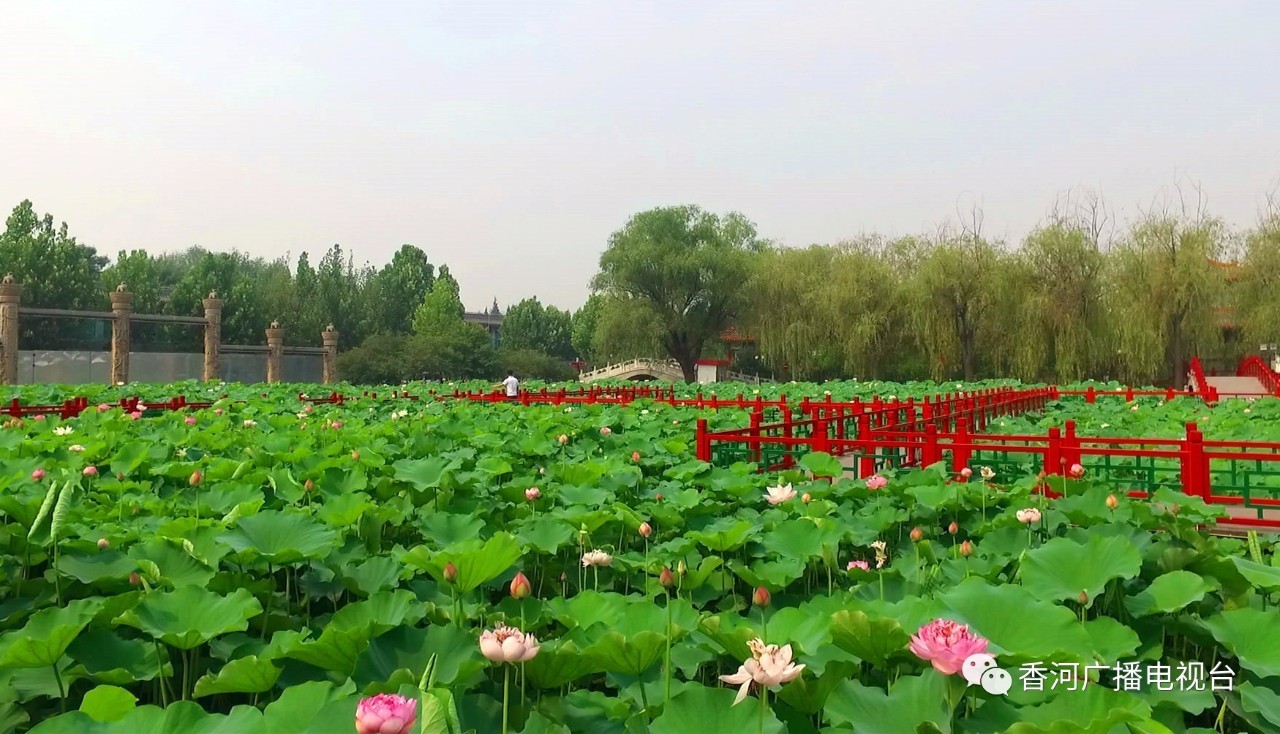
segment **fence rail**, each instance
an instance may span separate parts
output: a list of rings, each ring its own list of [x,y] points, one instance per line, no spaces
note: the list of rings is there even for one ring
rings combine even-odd
[[[1257,355],[1252,355],[1241,362],[1237,370],[1237,376],[1246,377],[1252,377],[1260,381],[1268,391],[1270,395],[1280,397],[1280,375],[1271,369],[1269,365]]]

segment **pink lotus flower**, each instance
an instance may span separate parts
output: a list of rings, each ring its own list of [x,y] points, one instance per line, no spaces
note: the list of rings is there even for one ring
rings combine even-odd
[[[1078,478],[1083,476],[1085,470],[1082,465],[1077,463],[1070,466],[1069,470],[1070,476],[1074,478]]]
[[[143,414],[139,411],[133,411],[130,415],[131,419],[136,420],[141,418]]]
[[[959,472],[961,477],[967,479],[972,476],[972,471],[970,468],[966,467]]]
[[[193,416],[187,416],[183,421],[188,425],[194,425],[197,423],[197,419]]]
[[[97,410],[100,412],[105,412],[110,410],[110,405],[104,403],[97,406]]]
[[[651,525],[647,522],[642,522],[638,528],[638,532],[642,537],[647,539],[651,536],[652,530]]]
[[[735,674],[719,676],[722,682],[741,686],[733,705],[737,705],[747,697],[753,683],[762,688],[776,688],[799,677],[806,665],[794,665],[791,645],[767,645],[759,638],[747,642],[753,657],[745,661]]]
[[[536,656],[541,648],[534,636],[508,626],[501,626],[491,631],[487,630],[482,633],[479,643],[482,654],[491,661],[501,663],[525,662]]]
[[[44,478],[45,474],[45,470],[38,468],[32,472],[31,477],[34,481],[39,482]]]
[[[867,478],[866,483],[867,488],[871,490],[877,490],[882,489],[886,486],[888,482],[887,478],[877,474]]]
[[[45,421],[47,417],[43,414],[38,414],[34,416],[34,420],[37,421]]]
[[[1041,521],[1041,512],[1036,508],[1027,508],[1016,511],[1016,516],[1019,522],[1026,524],[1032,524]]]
[[[100,538],[97,542],[97,546],[100,550],[104,550],[108,549],[110,545],[110,541],[106,538]]]
[[[557,437],[557,441],[562,445],[568,444],[569,437],[565,434],[561,434]]]
[[[524,495],[528,501],[533,501],[537,500],[540,496],[540,492],[539,488],[535,486],[536,487],[531,487],[525,491]]]
[[[224,411],[220,408],[216,408],[214,411],[215,415],[221,416],[222,415]]]
[[[600,429],[600,434],[604,436],[609,436],[612,432],[610,428],[606,426]]]
[[[766,493],[766,500],[771,505],[777,505],[788,501],[796,497],[797,494],[790,483],[773,487],[768,487]]]
[[[417,700],[390,694],[381,694],[359,701],[355,721],[357,734],[409,734],[416,718]]]
[[[921,628],[917,634],[911,637],[909,649],[922,659],[930,662],[935,669],[946,675],[953,675],[960,671],[965,659],[972,655],[986,652],[989,641],[972,633],[967,625],[962,625],[950,620],[938,619]]]
[[[870,567],[868,561],[856,560],[848,561],[847,571],[851,571],[855,569],[859,569],[865,571],[869,571]]]
[[[343,424],[341,421],[335,421],[331,423],[331,428],[335,430],[342,428]]]
[[[82,473],[84,476],[91,477],[96,476],[98,473],[96,466],[91,465],[85,467]]]

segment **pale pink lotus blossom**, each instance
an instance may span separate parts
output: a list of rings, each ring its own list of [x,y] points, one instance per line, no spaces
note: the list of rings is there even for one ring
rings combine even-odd
[[[1085,470],[1081,464],[1075,463],[1077,464],[1072,464],[1069,470],[1070,475],[1074,478],[1078,478],[1083,476]]]
[[[767,488],[765,498],[770,505],[778,505],[795,498],[797,494],[791,483]]]
[[[527,662],[538,654],[540,646],[536,638],[531,634],[524,633],[515,627],[499,626],[495,630],[482,632],[479,643],[482,654],[491,661],[499,663]]]
[[[188,425],[194,425],[197,423],[197,419],[193,416],[186,416],[184,422]]]
[[[806,666],[794,664],[791,645],[767,645],[759,638],[747,642],[753,657],[744,662],[735,674],[719,676],[723,682],[740,686],[733,705],[740,703],[748,696],[753,683],[762,688],[777,688],[798,678]]]
[[[74,453],[80,453],[85,451],[85,447],[83,445],[75,444],[68,447],[68,450]]]
[[[972,655],[986,652],[988,640],[972,633],[967,625],[963,625],[950,620],[936,619],[920,629],[917,634],[912,636],[909,649],[920,658],[931,663],[934,668],[945,675],[953,675],[960,671],[965,659]]]
[[[98,475],[98,470],[96,466],[90,465],[84,468],[82,472],[83,476],[92,477]]]
[[[870,567],[868,561],[858,560],[852,560],[848,562],[847,571],[851,571],[855,569],[859,569],[865,571],[869,571]]]
[[[133,411],[130,415],[131,419],[136,420],[140,419],[144,414],[140,411]]]
[[[557,441],[562,445],[568,444],[569,439],[566,434],[561,434],[557,437]]]
[[[538,487],[534,486],[526,489],[524,495],[528,501],[533,501],[537,500],[540,496],[540,491]]]
[[[885,541],[879,540],[871,543],[871,547],[874,549],[876,558],[876,568],[878,569],[883,568],[888,560],[887,551],[887,545]]]
[[[983,479],[989,481],[995,477],[995,471],[991,467],[987,466],[983,466],[980,470],[980,474]]]
[[[866,478],[866,485],[869,490],[879,490],[887,486],[888,479],[878,474]]]
[[[249,419],[243,420],[243,426],[247,428],[255,427],[257,424],[255,420]]]
[[[600,429],[600,434],[604,436],[609,436],[612,432],[609,427],[605,426]]]
[[[223,409],[219,408],[215,408],[214,411],[215,415],[221,416],[224,412]]]
[[[637,533],[646,539],[650,537],[652,532],[652,526],[647,522],[643,522],[639,525]]]
[[[36,414],[33,419],[38,422],[46,420],[46,416],[43,414]]]
[[[111,406],[105,403],[97,405],[97,410],[100,412],[105,412],[110,410]]]
[[[1019,522],[1026,524],[1032,524],[1041,521],[1041,512],[1036,508],[1025,508],[1016,512],[1016,516]]]
[[[611,566],[612,560],[612,556],[606,552],[596,549],[587,552],[583,554],[581,561],[584,568],[591,567],[607,567]]]
[[[962,478],[969,479],[972,475],[972,470],[966,466],[965,468],[961,469],[959,473]]]
[[[41,468],[37,468],[32,472],[31,477],[34,481],[38,482],[42,480],[46,474],[45,470]]]
[[[410,734],[416,717],[418,702],[414,699],[392,694],[379,694],[379,695],[361,700],[358,705],[355,720],[356,734]]]

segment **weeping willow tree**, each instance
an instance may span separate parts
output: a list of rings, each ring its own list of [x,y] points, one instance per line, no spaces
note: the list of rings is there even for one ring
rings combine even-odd
[[[954,374],[957,366],[966,381],[976,379],[981,357],[996,355],[985,347],[995,347],[996,337],[1007,320],[999,308],[1004,290],[998,278],[1005,256],[997,247],[974,231],[956,235],[943,234],[932,246],[919,252],[913,273],[907,284],[910,321],[915,330],[920,348],[930,357],[930,368],[934,379],[943,379]]]
[[[1280,340],[1280,210],[1273,209],[1253,232],[1246,237],[1244,256],[1238,279],[1231,289],[1238,319],[1245,338],[1251,343],[1274,343]]]
[[[1094,235],[1084,226],[1060,218],[1036,229],[1024,241],[1019,260],[1025,272],[1024,303],[1009,317],[1018,321],[1015,371],[1024,378],[1050,376],[1060,383],[1075,381],[1094,373],[1110,342],[1105,303],[1104,256]]]
[[[889,263],[877,251],[875,241],[846,243],[833,247],[817,246],[801,249],[772,249],[761,258],[749,288],[752,306],[745,316],[745,324],[757,336],[760,353],[773,364],[786,365],[791,376],[804,379],[840,376],[878,376],[888,360],[897,356],[889,347],[901,322],[897,279]]]
[[[1221,326],[1217,309],[1224,303],[1224,277],[1214,261],[1224,249],[1226,231],[1221,221],[1200,212],[1193,216],[1168,212],[1150,215],[1135,224],[1108,258],[1108,314],[1115,340],[1115,363],[1123,380],[1134,382],[1164,378],[1174,385],[1185,384],[1191,354],[1214,349],[1221,341]]]

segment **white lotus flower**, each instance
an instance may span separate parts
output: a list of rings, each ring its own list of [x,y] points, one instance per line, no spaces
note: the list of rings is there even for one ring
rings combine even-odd
[[[794,665],[791,645],[766,645],[762,640],[757,638],[747,643],[753,657],[745,661],[735,674],[719,676],[723,682],[741,686],[733,704],[736,705],[746,698],[753,683],[764,688],[776,688],[799,677],[806,665]]]
[[[71,445],[68,450],[75,453],[80,453],[85,451],[85,447],[81,445],[77,444],[75,445]]]
[[[249,427],[253,427],[257,425],[256,421],[251,419],[247,419],[243,421],[243,426],[247,428]]]
[[[584,568],[591,567],[609,567],[613,560],[611,555],[599,549],[589,551],[583,554],[581,561]]]
[[[53,433],[59,436],[64,436],[72,434],[75,430],[70,426],[59,426],[54,428]]]
[[[770,505],[777,505],[788,501],[796,497],[797,493],[789,482],[787,485],[783,485],[767,488],[766,499]]]

